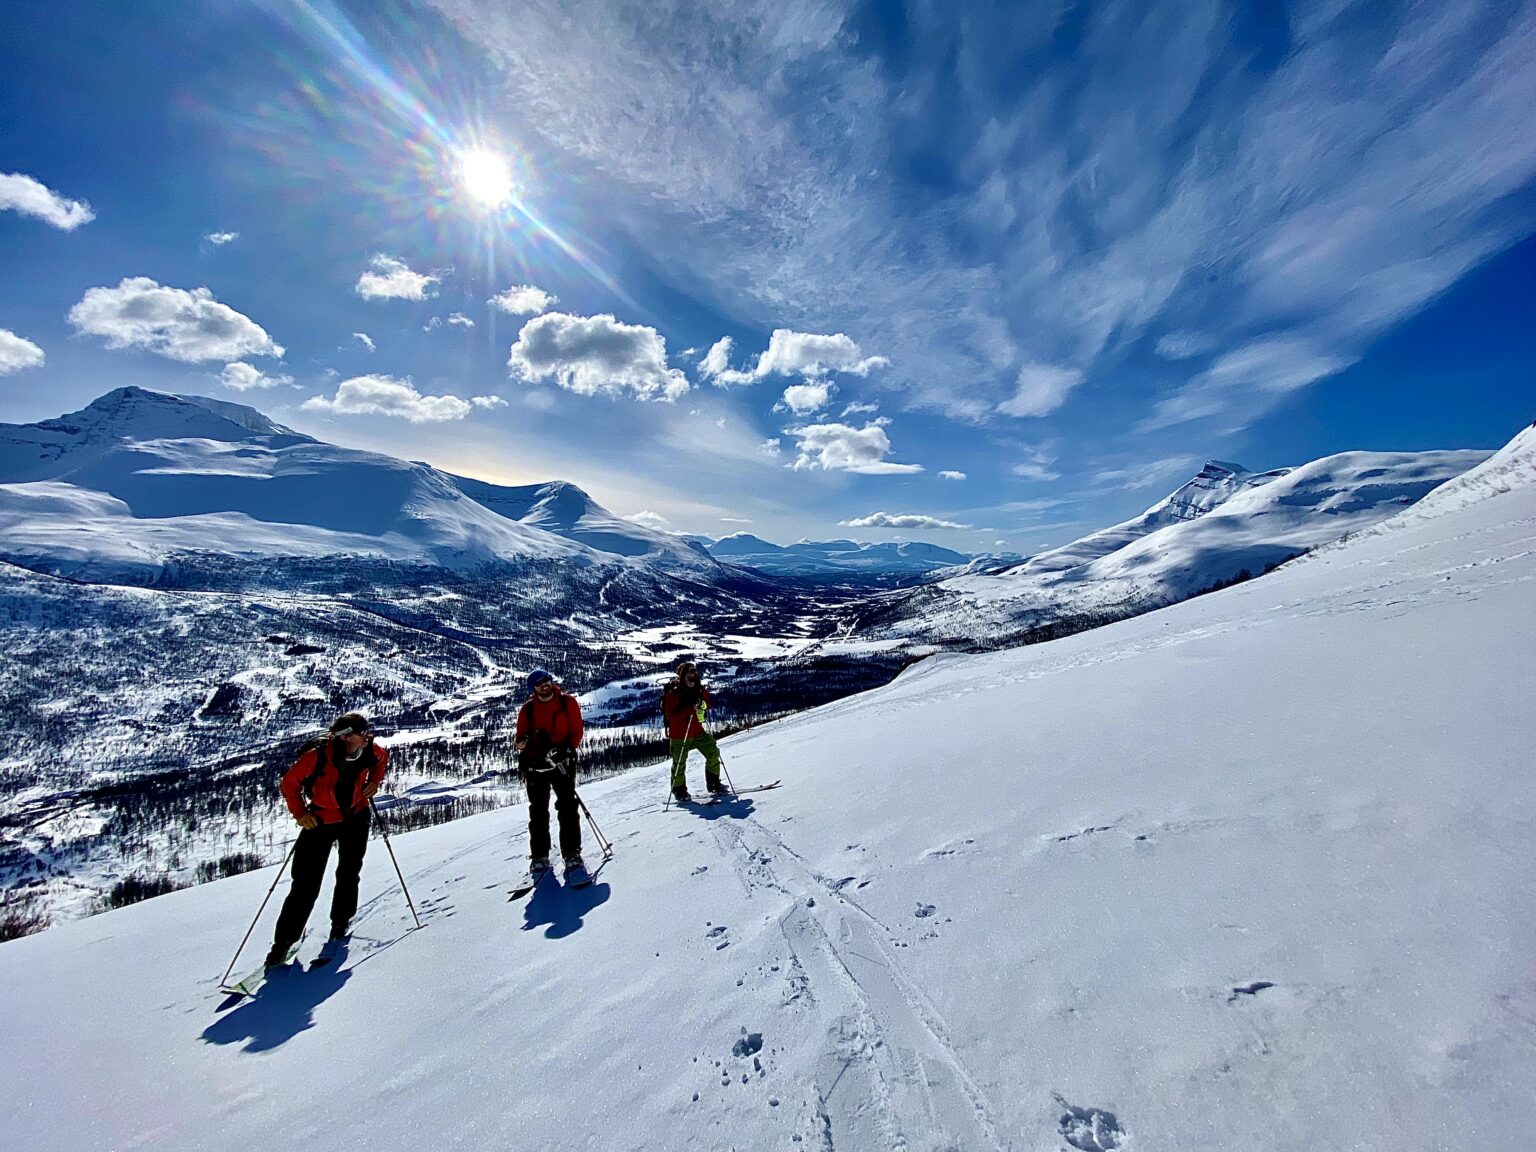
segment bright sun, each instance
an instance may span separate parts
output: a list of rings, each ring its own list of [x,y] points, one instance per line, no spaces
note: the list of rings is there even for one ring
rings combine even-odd
[[[504,156],[490,150],[477,148],[463,152],[459,159],[459,177],[465,192],[475,201],[488,208],[499,207],[513,198],[514,186],[510,167]]]

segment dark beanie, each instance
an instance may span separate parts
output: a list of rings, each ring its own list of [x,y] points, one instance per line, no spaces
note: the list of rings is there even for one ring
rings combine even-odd
[[[366,717],[359,713],[353,712],[338,717],[331,725],[329,731],[332,736],[343,736],[351,734],[362,734],[371,731],[371,727]]]

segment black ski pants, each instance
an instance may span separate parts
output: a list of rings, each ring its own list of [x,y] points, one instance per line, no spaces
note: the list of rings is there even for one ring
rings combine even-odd
[[[558,820],[561,855],[566,857],[580,855],[582,837],[574,774],[574,769],[535,771],[526,769],[522,772],[529,801],[529,834],[530,856],[534,858],[548,857],[550,853],[549,796],[553,792]]]
[[[338,857],[331,911],[332,925],[346,925],[357,910],[360,875],[369,837],[370,811],[366,808],[339,822],[301,830],[294,848],[291,874],[292,882],[280,913],[274,938],[274,948],[285,950],[300,938],[319,894],[332,845],[336,845]]]

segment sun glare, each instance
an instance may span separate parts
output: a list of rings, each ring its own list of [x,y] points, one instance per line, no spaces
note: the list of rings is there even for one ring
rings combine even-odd
[[[489,149],[472,149],[462,153],[459,160],[459,177],[465,193],[474,201],[487,208],[497,208],[513,199],[514,187],[511,169],[505,157]]]

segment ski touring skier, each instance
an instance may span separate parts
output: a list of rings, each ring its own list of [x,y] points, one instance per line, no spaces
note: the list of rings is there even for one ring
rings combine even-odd
[[[581,812],[575,787],[576,751],[583,737],[583,723],[579,703],[562,689],[548,670],[536,667],[527,677],[530,696],[518,712],[513,748],[518,754],[518,767],[524,781],[529,803],[529,875],[535,881],[550,869],[551,834],[549,820],[549,798],[553,792],[566,883],[579,886],[589,878],[582,856]]]
[[[712,701],[696,664],[685,660],[677,666],[674,678],[667,685],[662,696],[662,709],[666,721],[672,764],[671,782],[673,798],[681,802],[691,800],[686,781],[686,761],[690,752],[697,750],[704,755],[706,789],[712,797],[730,795],[721,778],[722,761],[715,739],[704,727],[704,718]]]
[[[332,845],[338,852],[331,912],[330,942],[345,942],[357,907],[360,875],[369,837],[371,801],[386,774],[388,751],[374,742],[372,727],[363,715],[353,712],[337,717],[325,735],[307,745],[279,782],[281,793],[300,830],[292,852],[291,885],[279,915],[272,946],[264,963],[270,968],[286,964],[297,946],[319,894]]]

